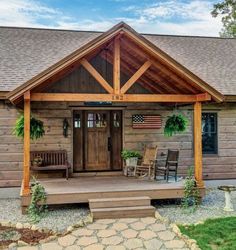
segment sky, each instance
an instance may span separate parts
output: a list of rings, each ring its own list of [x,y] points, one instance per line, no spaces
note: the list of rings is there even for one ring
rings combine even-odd
[[[0,0],[0,26],[9,26],[32,27],[64,29],[81,30],[106,31],[118,22],[123,21],[130,25],[137,31],[143,33],[167,34],[176,35],[189,35],[212,36],[218,36],[222,26],[220,18],[213,18],[210,13],[214,4],[220,1],[208,0],[150,0],[58,0]]]

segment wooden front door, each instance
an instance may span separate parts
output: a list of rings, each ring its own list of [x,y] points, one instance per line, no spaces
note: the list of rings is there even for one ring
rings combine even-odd
[[[122,169],[122,161],[120,156],[122,147],[122,120],[121,111],[108,111],[93,110],[89,111],[74,111],[74,133],[73,143],[74,147],[73,151],[74,159],[74,172],[83,171],[93,171],[118,170]]]

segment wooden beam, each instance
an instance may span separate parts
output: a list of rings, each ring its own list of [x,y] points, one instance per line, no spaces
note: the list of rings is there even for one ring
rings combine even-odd
[[[143,75],[141,79],[139,79],[138,83],[144,88],[151,92],[152,93],[157,93],[155,94],[164,93],[166,92],[158,86],[158,88],[152,84],[150,83],[150,79],[146,77]],[[123,74],[125,75],[130,74],[130,75],[134,74],[135,70],[134,72],[133,67],[130,66],[132,65],[126,65],[128,64],[124,62],[122,58],[121,59],[121,73],[123,70]],[[101,53],[101,57],[105,60],[107,60],[111,65],[113,62],[113,57],[110,53],[110,51],[109,51],[105,53],[103,52]]]
[[[224,99],[223,95],[220,93],[215,89],[205,82],[203,81],[183,66],[154,45],[153,45],[148,41],[143,38],[141,39],[130,31],[126,30],[125,35],[130,38],[146,51],[150,53],[154,58],[158,58],[163,64],[168,65],[168,68],[172,68],[174,72],[178,72],[178,75],[180,75],[184,77],[192,82],[198,86],[201,90],[205,92],[206,91],[212,95],[214,99],[220,102],[222,102]]]
[[[113,93],[113,89],[109,84],[100,74],[84,57],[81,61],[81,63],[86,70],[94,77],[107,92],[111,94]]]
[[[122,94],[126,93],[129,88],[138,80],[151,65],[151,62],[150,61],[146,61],[136,72],[124,85],[121,89],[121,94]]]
[[[29,184],[30,180],[30,93],[28,90],[24,95],[24,149],[23,176],[23,195],[28,195],[30,192],[30,188]]]
[[[203,93],[201,94],[197,94],[197,101],[207,100],[210,101],[211,99],[211,95],[207,93]]]
[[[67,93],[31,93],[31,101],[74,101],[91,102],[95,101],[114,102],[150,102],[173,103],[193,103],[197,101],[206,101],[208,100],[208,97],[201,96],[201,100],[197,95],[192,95],[170,94],[125,94],[121,95],[109,94],[93,94],[85,93],[81,94]]]
[[[171,78],[170,85],[173,85],[173,80],[181,86],[177,86],[175,83],[175,87],[183,91],[184,90],[183,87],[186,88],[188,94],[190,90],[191,95],[192,94],[196,93],[196,87],[195,89],[190,85],[187,83],[182,79],[176,75],[175,74],[171,69],[168,69],[162,64],[156,60],[154,60],[149,56],[149,60],[152,62],[153,66],[163,74],[164,74],[166,78]],[[130,42],[126,39],[122,39],[122,41],[127,49],[131,50],[130,51],[129,53],[131,53],[133,52],[139,56],[143,56],[147,58],[148,56],[143,52],[141,52],[140,48],[135,44],[134,43],[130,44]],[[158,76],[157,73],[156,76]],[[160,79],[159,80],[160,82]]]
[[[201,102],[198,101],[194,103],[194,156],[195,176],[197,183],[198,187],[204,187],[204,183],[202,177],[202,124],[202,107]]]
[[[113,81],[114,93],[116,94],[120,94],[120,37],[116,37],[114,41],[114,48],[113,65]]]
[[[179,88],[172,83],[162,77],[162,73],[159,69],[159,72],[151,70],[149,70],[145,75],[154,82],[156,83],[155,85],[162,88],[163,89],[165,89],[165,93],[174,94],[183,93],[183,89]],[[125,43],[124,50],[125,54],[124,59],[127,63],[132,64],[136,69],[138,68],[138,64],[140,60],[140,58],[138,50],[134,50],[136,51],[133,53],[125,47],[127,47]],[[146,58],[146,57],[147,56],[143,57]],[[142,56],[141,59],[142,61]]]

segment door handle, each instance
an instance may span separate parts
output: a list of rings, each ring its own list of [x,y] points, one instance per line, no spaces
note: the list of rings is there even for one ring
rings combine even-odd
[[[111,137],[108,137],[108,151],[111,151],[112,148]]]

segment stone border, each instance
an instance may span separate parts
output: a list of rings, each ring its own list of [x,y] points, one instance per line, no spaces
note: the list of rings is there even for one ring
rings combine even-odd
[[[33,244],[29,244],[23,241],[19,240],[17,242],[13,243],[11,243],[8,247],[9,249],[13,249],[16,247],[31,246],[46,243],[56,239],[56,238],[64,236],[71,233],[74,230],[78,228],[86,226],[87,224],[91,224],[93,221],[93,219],[91,215],[90,214],[84,219],[80,219],[77,223],[73,225],[68,227],[66,231],[64,233],[60,233],[56,231],[51,230],[47,228],[41,228],[34,224],[32,225],[29,223],[13,223],[10,221],[0,221],[0,225],[2,226],[9,227],[17,229],[23,229],[23,228],[32,230],[33,231],[39,230],[38,231],[40,232],[49,233],[53,234],[47,238],[44,239],[39,241],[38,243]]]
[[[173,223],[170,223],[170,220],[168,218],[162,217],[158,211],[156,209],[155,216],[156,218],[165,223],[171,224],[170,225],[170,226],[173,232],[181,239],[182,239],[191,250],[201,250],[201,248],[197,245],[197,241],[188,237],[187,235],[181,233],[181,232],[177,224]],[[196,224],[199,224],[204,222],[200,222]]]

